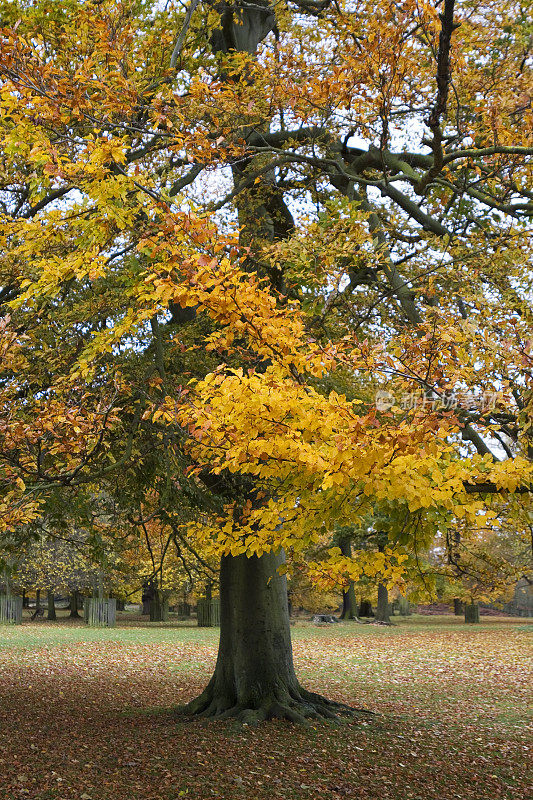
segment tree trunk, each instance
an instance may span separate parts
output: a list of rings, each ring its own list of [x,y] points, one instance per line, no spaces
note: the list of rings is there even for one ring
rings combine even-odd
[[[460,599],[456,598],[453,600],[454,608],[454,615],[457,616],[462,616],[463,613],[465,613],[464,603]]]
[[[150,582],[143,585],[142,602],[142,615],[151,615],[151,605],[153,597],[153,586]]]
[[[479,605],[473,602],[465,605],[465,623],[480,623],[479,609]]]
[[[125,603],[124,599],[120,599],[116,597],[114,592],[110,592],[109,595],[109,599],[114,599],[115,601],[115,605],[116,611],[124,611],[125,607]]]
[[[47,609],[48,607],[47,619],[52,621],[57,619],[55,607],[55,596],[53,591],[47,590]]]
[[[80,618],[78,600],[78,594],[77,590],[71,591],[70,600],[70,618]]]
[[[36,591],[36,612],[37,610],[38,612],[41,607],[40,602],[40,597],[41,591],[42,590],[38,589]]]
[[[339,713],[351,714],[354,710],[321,697],[300,687],[294,671],[288,612],[286,579],[278,573],[277,568],[284,560],[282,556],[269,553],[260,557],[224,556],[221,561],[220,584],[220,612],[221,630],[217,663],[212,678],[203,693],[184,708],[184,712],[210,717],[236,717],[249,724],[272,718],[283,718],[302,723],[307,718],[333,718]]]
[[[374,616],[371,603],[367,600],[362,599],[360,604],[358,612],[358,616],[362,618],[366,618]]]
[[[343,604],[341,616],[341,619],[357,619],[357,603],[354,586],[353,582],[350,582],[346,590],[343,590]],[[351,543],[349,539],[341,539],[339,545],[343,556],[351,557],[352,551]]]
[[[390,623],[388,593],[387,586],[381,583],[378,586],[378,597],[375,620],[381,622]]]
[[[162,621],[162,605],[160,592],[158,590],[154,590],[150,603],[149,612],[150,617],[150,621]]]
[[[154,589],[151,601],[150,602],[150,621],[157,622],[168,620],[168,602],[162,591],[158,589]]]
[[[343,591],[343,604],[341,616],[341,619],[357,619],[357,602],[353,583],[350,583],[346,591]]]

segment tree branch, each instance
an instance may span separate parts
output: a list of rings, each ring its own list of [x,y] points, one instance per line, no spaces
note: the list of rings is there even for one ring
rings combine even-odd
[[[199,3],[199,0],[191,0],[191,1],[186,13],[184,23],[177,39],[171,57],[170,66],[173,70],[175,68],[183,46],[191,21],[192,16]]]

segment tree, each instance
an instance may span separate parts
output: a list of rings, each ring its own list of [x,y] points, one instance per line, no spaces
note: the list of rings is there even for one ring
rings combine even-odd
[[[221,555],[221,645],[214,679],[191,710],[242,718],[330,716],[332,705],[298,687],[292,664],[282,552],[300,554],[339,524],[356,524],[379,502],[396,502],[412,515],[460,514],[473,524],[498,492],[529,492],[531,477],[530,226],[529,162],[531,154],[527,13],[515,0],[445,1],[441,10],[412,0],[379,5],[319,2],[191,4],[187,12],[136,0],[52,4],[41,0],[31,6],[15,1],[3,10],[1,199],[3,217],[0,301],[3,305],[1,462],[3,529],[12,533],[43,513],[53,488],[94,485],[131,507],[156,486],[168,516],[187,542],[200,538]],[[351,559],[334,546],[314,571],[319,578],[357,580],[364,571],[399,577],[405,551],[363,552]]]
[[[141,581],[143,588],[143,613],[150,614],[151,621],[160,621],[163,617],[163,609],[173,594],[177,595],[186,586],[186,594],[192,592],[196,586],[210,586],[218,579],[216,561],[213,557],[211,549],[206,549],[200,539],[196,544],[184,537],[175,519],[170,518],[158,501],[160,498],[147,495],[143,504],[123,522],[127,543],[127,552],[122,553],[132,574],[132,580],[138,585]]]
[[[25,548],[20,550],[14,569],[14,583],[25,589],[47,589],[48,619],[55,619],[54,594],[59,591],[69,591],[71,596],[78,592],[91,590],[97,583],[100,569],[100,565],[93,557],[86,533],[79,531],[53,531],[49,530],[27,544]]]
[[[461,519],[456,519],[446,532],[440,554],[444,561],[443,570],[447,578],[444,596],[452,597],[462,605],[466,622],[479,622],[479,602],[489,602],[503,604],[510,599],[518,581],[529,573],[531,561],[531,536],[529,522],[530,513],[515,502],[502,503],[494,519],[477,524],[467,524]]]

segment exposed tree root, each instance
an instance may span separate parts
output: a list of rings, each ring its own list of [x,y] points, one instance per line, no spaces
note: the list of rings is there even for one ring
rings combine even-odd
[[[235,719],[243,724],[254,725],[266,720],[277,719],[285,720],[302,725],[308,725],[310,720],[319,721],[339,722],[340,718],[353,718],[359,715],[373,715],[373,712],[364,709],[356,708],[326,698],[297,686],[274,691],[271,695],[262,697],[259,701],[249,702],[241,702],[228,695],[216,693],[211,683],[202,694],[186,705],[178,709],[178,714],[214,719]]]

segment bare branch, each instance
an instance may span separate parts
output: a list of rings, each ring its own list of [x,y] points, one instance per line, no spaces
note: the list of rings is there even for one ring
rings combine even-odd
[[[454,30],[458,28],[461,23],[454,23],[453,18],[455,0],[445,0],[443,13],[439,15],[441,22],[441,30],[439,38],[439,46],[437,60],[437,95],[435,103],[428,120],[429,127],[434,131],[439,128],[441,117],[446,113],[449,85],[451,81],[450,53],[451,45],[451,38]]]

